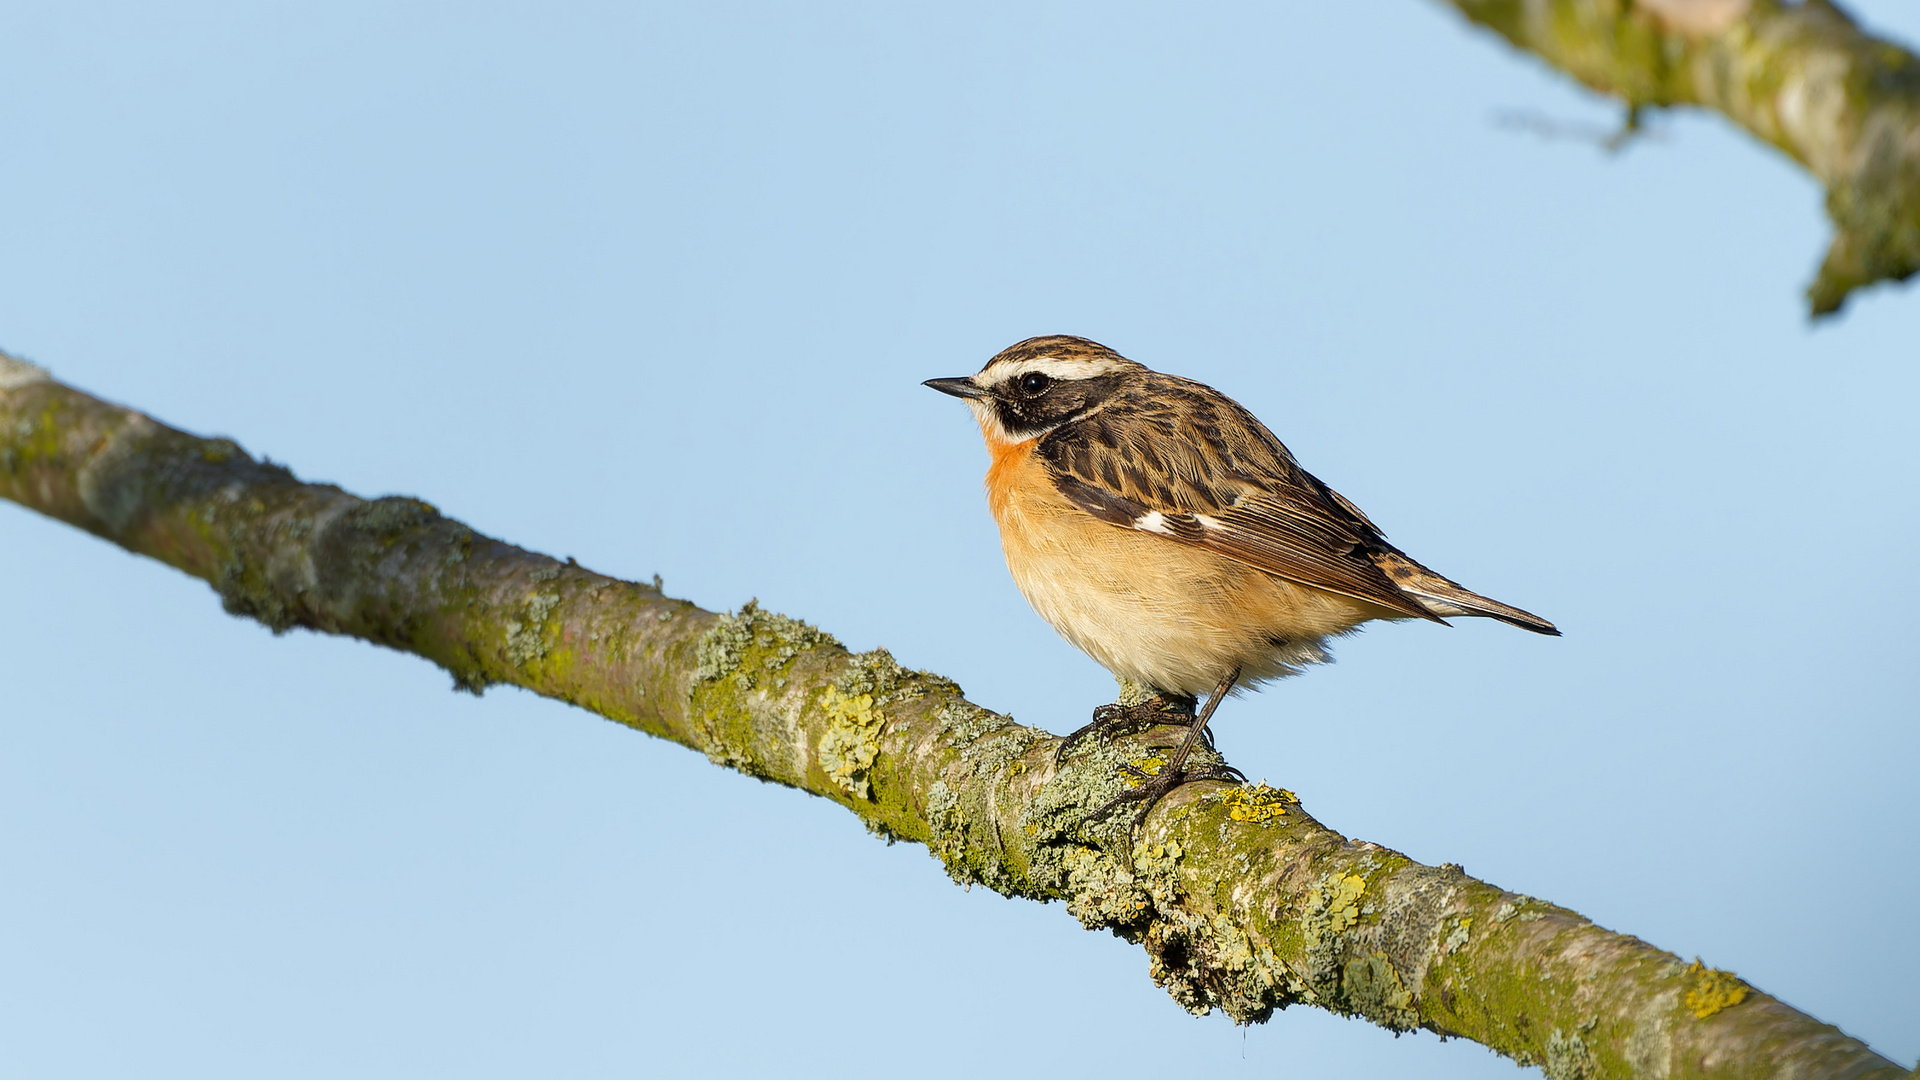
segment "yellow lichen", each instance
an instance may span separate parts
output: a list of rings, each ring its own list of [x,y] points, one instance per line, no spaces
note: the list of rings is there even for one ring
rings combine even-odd
[[[1229,817],[1237,822],[1264,823],[1286,815],[1286,804],[1298,804],[1297,798],[1289,790],[1272,788],[1263,783],[1255,785],[1234,788],[1225,795],[1223,801],[1229,810]]]
[[[1340,932],[1357,923],[1359,915],[1358,901],[1365,891],[1366,883],[1364,878],[1356,875],[1346,875],[1341,880],[1338,889],[1329,904],[1333,931]]]
[[[1168,763],[1166,758],[1158,755],[1150,755],[1140,758],[1131,760],[1127,763],[1148,776],[1157,776],[1162,768]],[[1128,787],[1138,787],[1144,780],[1138,777],[1129,777],[1126,782]]]
[[[879,754],[878,735],[885,717],[875,707],[872,694],[849,695],[830,685],[823,693],[821,701],[832,722],[819,743],[820,763],[827,776],[840,788],[856,798],[865,799],[871,797],[867,776]]]
[[[1313,888],[1308,895],[1308,917],[1314,920],[1325,919],[1327,930],[1338,934],[1356,924],[1360,914],[1358,902],[1366,888],[1365,878],[1349,874],[1330,884]]]
[[[1735,974],[1706,967],[1697,957],[1682,975],[1687,985],[1682,1001],[1697,1019],[1705,1019],[1724,1009],[1742,1002],[1750,990]]]

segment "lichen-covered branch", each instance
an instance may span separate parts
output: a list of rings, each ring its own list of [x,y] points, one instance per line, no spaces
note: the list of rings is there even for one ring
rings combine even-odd
[[[39,369],[0,355],[0,495],[209,581],[229,609],[282,631],[295,627],[351,635],[434,660],[465,690],[508,682],[701,751],[717,763],[841,803],[879,834],[926,844],[956,880],[1027,898],[1059,901],[1088,928],[1106,928],[1147,949],[1152,977],[1186,1008],[1255,1023],[1288,1004],[1309,1003],[1401,1031],[1419,1028],[1475,1040],[1557,1077],[1906,1077],[1907,1070],[1737,979],[1596,926],[1572,911],[1334,833],[1280,789],[1195,782],[1167,797],[1131,846],[1124,832],[1086,837],[1078,823],[1119,789],[1122,762],[1153,766],[1152,751],[1139,739],[1092,747],[1054,766],[1055,737],[968,702],[950,680],[900,667],[884,650],[852,655],[825,632],[750,604],[727,616],[486,537],[413,498],[362,499],[252,458],[229,440],[197,438],[54,382]]]
[[[1622,98],[1632,109],[1685,105],[1711,109],[1791,156],[1824,184],[1835,237],[1808,297],[1815,316],[1838,312],[1851,290],[1883,280],[1904,280],[1920,268],[1920,58],[1894,44],[1868,35],[1837,6],[1819,0],[1447,0],[1462,13],[1592,88]]]

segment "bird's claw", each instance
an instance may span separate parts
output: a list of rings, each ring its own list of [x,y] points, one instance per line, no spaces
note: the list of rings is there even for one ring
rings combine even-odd
[[[1194,704],[1191,699],[1173,699],[1154,697],[1131,705],[1109,704],[1095,709],[1090,722],[1064,737],[1056,750],[1054,761],[1056,765],[1064,761],[1071,749],[1086,738],[1097,735],[1107,740],[1138,733],[1160,725],[1188,728],[1195,722]],[[1211,732],[1203,732],[1207,747],[1213,749]]]
[[[1157,803],[1176,788],[1188,783],[1206,780],[1243,784],[1248,781],[1243,773],[1231,765],[1204,763],[1153,773],[1132,764],[1121,764],[1120,771],[1129,777],[1141,781],[1138,785],[1122,792],[1089,814],[1081,822],[1082,828],[1102,821],[1118,808],[1129,803],[1141,803],[1129,826],[1129,833],[1140,826]]]

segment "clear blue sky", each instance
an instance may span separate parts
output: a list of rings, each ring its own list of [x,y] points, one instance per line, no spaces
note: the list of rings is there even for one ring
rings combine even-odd
[[[1341,644],[1340,662],[1223,708],[1222,748],[1344,831],[1577,909],[1606,925],[1727,969],[1909,1062],[1920,1056],[1920,673],[1906,571],[1920,560],[1920,292],[1882,287],[1815,328],[1798,297],[1826,243],[1818,188],[1785,160],[1710,117],[1676,116],[1622,156],[1501,126],[1503,111],[1606,125],[1615,112],[1428,2],[1210,5],[127,5],[14,2],[0,12],[9,83],[0,100],[0,344],[86,389],[366,494],[416,493],[483,531],[724,610],[752,598],[961,681],[975,700],[1060,732],[1080,723],[1113,685],[1030,612],[1007,577],[979,490],[985,455],[961,407],[921,387],[1034,333],[1077,332],[1235,395],[1412,553],[1464,583],[1557,620],[1562,641],[1483,623],[1383,627]],[[472,699],[418,659],[226,618],[205,585],[0,503],[0,1041],[9,1074],[40,1077],[1011,1076],[1509,1077],[1515,1068],[1472,1044],[1403,1037],[1299,1007],[1252,1031],[1186,1015],[1148,982],[1143,953],[1047,907],[954,888],[920,847],[880,845],[836,806],[714,768],[699,756],[511,689]],[[1860,4],[1881,29],[1920,41],[1911,4]]]

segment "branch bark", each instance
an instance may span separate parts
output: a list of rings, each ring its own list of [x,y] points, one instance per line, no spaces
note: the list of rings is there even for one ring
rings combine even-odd
[[[1308,1003],[1400,1031],[1420,1028],[1477,1041],[1554,1077],[1822,1077],[1899,1080],[1908,1070],[1736,978],[1596,926],[1576,913],[1327,829],[1281,789],[1196,782],[1169,795],[1129,849],[1125,832],[1086,837],[1077,823],[1120,789],[1120,763],[1152,765],[1151,750],[1134,738],[1052,762],[1057,738],[969,702],[950,680],[901,667],[883,650],[853,655],[823,631],[751,604],[725,615],[486,537],[413,498],[360,499],[332,486],[300,483],[285,467],[253,459],[230,440],[198,438],[55,382],[40,369],[0,354],[0,495],[210,582],[228,609],[282,632],[297,627],[357,637],[433,660],[473,693],[500,682],[517,685],[705,753],[715,763],[841,803],[881,836],[926,844],[956,881],[1066,906],[1088,929],[1108,929],[1148,951],[1152,977],[1186,1008],[1256,1023],[1289,1004]]]
[[[1807,297],[1815,317],[1838,312],[1852,290],[1883,280],[1903,281],[1920,268],[1920,57],[1866,33],[1839,8],[1824,0],[1788,4],[1778,0],[1447,0],[1462,14],[1590,87],[1625,101],[1633,118],[1642,108],[1688,105],[1711,109],[1791,156],[1824,184],[1835,237]]]

